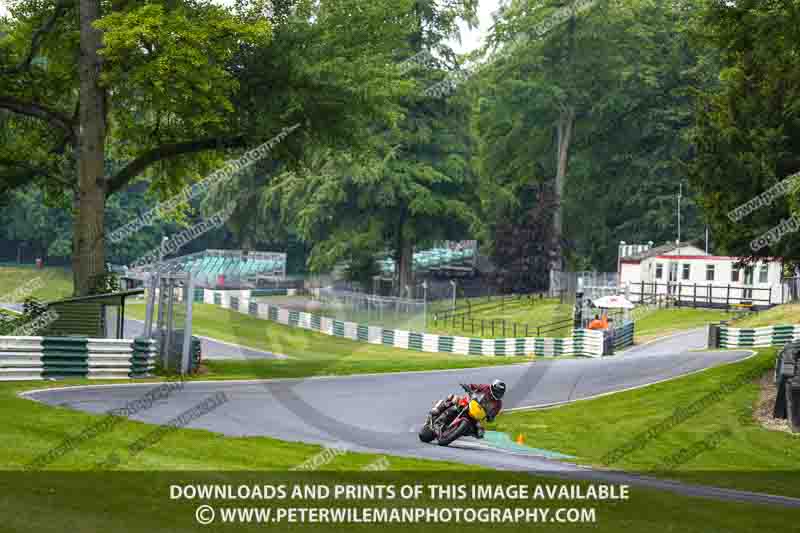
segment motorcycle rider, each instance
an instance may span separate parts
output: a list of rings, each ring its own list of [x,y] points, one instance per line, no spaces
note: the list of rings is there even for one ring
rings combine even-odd
[[[482,404],[487,414],[486,422],[492,422],[502,409],[502,399],[507,388],[505,383],[499,379],[495,379],[491,384],[469,384],[465,386],[473,392],[485,394]],[[447,398],[436,403],[430,413],[434,420],[447,410],[451,410],[444,419],[446,423],[454,417],[458,411],[457,403],[461,396],[454,394],[450,394]],[[480,439],[484,437],[485,429],[478,423],[476,423],[477,431],[476,437]]]

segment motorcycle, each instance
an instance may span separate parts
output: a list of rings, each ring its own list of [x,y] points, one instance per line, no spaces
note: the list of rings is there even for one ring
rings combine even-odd
[[[478,424],[486,418],[487,414],[482,404],[485,395],[481,393],[476,393],[463,384],[460,386],[467,392],[466,396],[459,398],[455,406],[457,410],[452,420],[447,420],[452,414],[453,407],[447,409],[436,417],[429,414],[425,423],[419,432],[419,439],[425,443],[432,442],[435,438],[440,446],[447,446],[462,436],[477,435],[478,429]]]

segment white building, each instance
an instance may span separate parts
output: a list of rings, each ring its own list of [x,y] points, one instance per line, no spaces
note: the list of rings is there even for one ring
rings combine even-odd
[[[630,300],[635,302],[650,299],[657,295],[668,295],[677,299],[684,305],[711,306],[723,306],[746,303],[758,306],[783,303],[784,299],[782,280],[782,260],[762,261],[743,268],[733,268],[740,259],[735,257],[707,255],[704,250],[685,242],[652,247],[652,243],[645,245],[634,245],[620,244],[618,263],[619,285],[629,291]]]

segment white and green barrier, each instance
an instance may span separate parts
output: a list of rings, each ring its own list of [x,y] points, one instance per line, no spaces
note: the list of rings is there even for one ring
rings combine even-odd
[[[328,335],[362,342],[418,351],[451,353],[467,355],[514,356],[551,356],[574,355],[601,357],[604,352],[604,332],[593,330],[576,330],[572,337],[560,338],[531,337],[488,339],[433,334],[386,328],[345,321],[263,303],[252,301],[246,291],[217,291],[205,289],[204,302],[214,303],[223,307],[286,325],[319,332]]]
[[[718,328],[718,341],[715,347],[726,348],[782,346],[788,342],[800,340],[800,325],[780,325],[757,328],[736,328],[725,325],[711,326],[713,328]]]
[[[147,376],[154,368],[156,353],[155,341],[147,339],[94,339],[81,337],[0,337],[0,380],[31,380],[51,378],[67,378],[71,377],[97,379],[119,379]]]

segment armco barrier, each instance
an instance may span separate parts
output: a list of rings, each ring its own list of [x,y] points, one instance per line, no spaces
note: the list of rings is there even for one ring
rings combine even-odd
[[[132,377],[144,377],[152,371],[155,363],[155,341],[143,339],[132,340],[126,339],[94,339],[78,337],[0,337],[0,380],[32,380],[50,378],[80,377],[94,379],[122,379]]]
[[[305,312],[287,309],[264,303],[250,303],[249,294],[236,294],[242,298],[234,307],[229,295],[221,294],[229,291],[215,291],[206,289],[203,301],[210,303],[218,302],[222,307],[286,325],[316,331],[324,334],[372,344],[378,344],[416,351],[452,353],[466,355],[513,356],[548,356],[577,355],[601,358],[603,354],[604,331],[578,330],[574,332],[573,337],[563,338],[525,337],[518,338],[486,339],[432,334],[391,329],[339,320]]]
[[[757,347],[782,346],[788,342],[800,340],[800,325],[780,325],[757,328],[735,328],[724,325],[718,326],[719,334],[718,340],[720,348]]]
[[[615,329],[614,344],[614,350],[619,351],[634,344],[635,324],[633,321],[624,323],[621,327]]]

